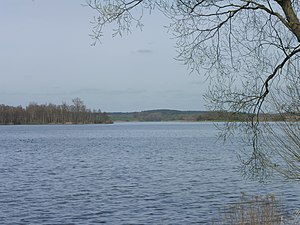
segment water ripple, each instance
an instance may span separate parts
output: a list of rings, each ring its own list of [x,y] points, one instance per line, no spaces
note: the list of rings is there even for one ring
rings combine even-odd
[[[245,182],[237,171],[238,163],[232,149],[237,147],[238,142],[234,145],[219,143],[214,140],[216,132],[212,124],[199,123],[183,124],[149,124],[130,124],[71,126],[10,126],[0,127],[0,178],[1,182],[0,191],[0,218],[1,224],[208,224],[212,221],[219,209],[237,200],[240,196],[241,191],[251,194],[266,193],[274,193],[287,202],[287,209],[292,209],[300,203],[299,190],[294,184],[278,181],[272,184],[259,185],[253,182]]]

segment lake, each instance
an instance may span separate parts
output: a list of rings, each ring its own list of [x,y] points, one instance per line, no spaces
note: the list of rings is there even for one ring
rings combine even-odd
[[[0,224],[7,224],[161,224],[210,224],[213,218],[217,218],[218,210],[224,208],[229,203],[236,202],[244,191],[249,195],[273,193],[284,203],[284,210],[290,211],[300,206],[300,184],[277,180],[266,184],[243,180],[238,169],[239,164],[235,152],[244,147],[237,136],[234,142],[224,143],[216,139],[217,131],[213,123],[177,123],[118,123],[110,125],[82,125],[0,126]]]

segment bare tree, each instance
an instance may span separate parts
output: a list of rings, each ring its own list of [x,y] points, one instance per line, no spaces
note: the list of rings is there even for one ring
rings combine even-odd
[[[248,113],[249,117],[246,123],[227,123],[224,131],[224,138],[234,132],[235,128],[243,131],[245,135],[245,140],[250,141],[252,152],[245,148],[245,157],[241,155],[244,171],[249,175],[264,178],[274,171],[290,179],[300,180],[299,166],[300,168],[299,125],[295,118],[277,126],[262,122],[260,114],[269,113],[282,113],[282,109],[288,109],[295,113],[299,113],[299,81],[300,25],[299,18],[300,2],[295,0],[173,0],[87,0],[87,5],[98,12],[94,20],[94,27],[92,36],[96,42],[100,39],[107,24],[114,24],[113,35],[120,35],[131,32],[133,26],[141,26],[144,13],[158,10],[170,19],[169,27],[173,32],[177,41],[178,59],[184,62],[190,70],[206,75],[209,79],[210,87],[205,97],[211,104],[212,109],[228,111],[234,113]],[[276,157],[269,157],[275,153]]]
[[[61,105],[56,105],[51,103],[45,104],[40,105],[32,101],[25,109],[21,106],[14,107],[1,104],[0,107],[0,125],[3,124],[54,124],[77,123],[83,124],[88,123],[90,124],[95,123],[112,123],[112,121],[106,113],[100,110],[92,112],[91,110],[86,108],[83,101],[79,98],[76,98],[71,101],[76,105],[67,105],[65,102]]]

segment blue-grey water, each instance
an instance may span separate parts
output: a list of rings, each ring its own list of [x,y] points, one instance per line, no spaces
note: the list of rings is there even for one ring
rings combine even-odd
[[[216,140],[217,131],[212,123],[123,123],[110,125],[0,126],[0,224],[119,224],[210,224],[213,218],[217,218],[218,211],[229,203],[236,202],[244,191],[248,195],[274,193],[284,204],[285,210],[289,211],[300,207],[300,184],[281,181],[276,181],[266,184],[243,180],[238,169],[239,163],[234,152],[244,147],[237,137],[235,142],[225,144]]]

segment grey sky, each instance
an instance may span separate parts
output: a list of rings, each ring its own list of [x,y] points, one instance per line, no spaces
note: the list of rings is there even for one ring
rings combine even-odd
[[[0,93],[0,104],[15,105],[26,105],[32,101],[39,103],[54,103],[59,104],[63,101],[70,103],[72,98],[79,97],[83,100],[89,108],[96,109],[100,108],[105,111],[138,111],[142,110],[164,108],[184,110],[205,110],[202,96],[205,91],[204,78],[195,74],[190,74],[186,67],[174,59],[176,55],[175,43],[164,27],[168,22],[164,17],[156,15],[145,18],[143,31],[133,30],[132,35],[112,38],[108,31],[99,45],[91,46],[92,40],[89,36],[92,30],[91,19],[98,14],[87,7],[80,6],[86,1],[82,0],[0,0],[0,76],[1,80]]]

